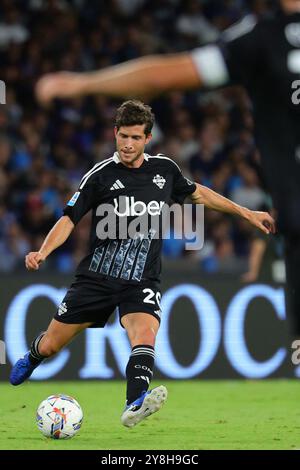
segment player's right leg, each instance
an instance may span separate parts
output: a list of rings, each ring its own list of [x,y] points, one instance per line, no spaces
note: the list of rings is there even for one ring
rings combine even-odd
[[[162,385],[149,391],[148,390],[153,374],[154,360],[154,350],[155,340],[159,327],[159,320],[149,312],[137,312],[124,314],[124,309],[129,308],[121,305],[119,310],[121,317],[121,324],[125,328],[132,347],[132,351],[126,368],[127,386],[127,396],[126,405],[121,417],[121,421],[124,426],[131,428],[152,414],[160,410],[167,398],[168,393],[166,388]],[[142,304],[140,308],[145,308]],[[154,306],[154,309],[158,308]]]
[[[13,367],[10,376],[10,383],[13,385],[19,385],[29,378],[35,369],[35,368],[39,366],[43,360],[56,354],[74,338],[78,334],[83,330],[89,327],[92,323],[69,324],[63,323],[53,319],[49,325],[47,331],[40,334],[36,337],[32,343],[30,351],[27,352],[23,358],[19,359]]]

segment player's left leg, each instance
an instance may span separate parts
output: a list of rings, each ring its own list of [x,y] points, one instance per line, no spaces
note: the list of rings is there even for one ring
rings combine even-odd
[[[127,397],[126,406],[121,418],[122,424],[128,427],[132,427],[142,420],[160,409],[164,403],[167,397],[167,389],[163,386],[157,387],[147,392],[153,376],[154,360],[155,356],[154,349],[156,336],[159,328],[159,322],[157,318],[148,313],[139,312],[124,315],[121,320],[122,324],[126,330],[131,344],[132,350],[126,369],[127,385]]]
[[[65,324],[53,319],[50,323],[46,332],[39,334],[32,342],[30,351],[25,354],[23,358],[19,359],[13,367],[10,376],[10,383],[13,385],[19,385],[25,381],[41,363],[45,359],[52,356],[58,352],[83,330],[92,325],[93,323],[89,322],[78,324]]]

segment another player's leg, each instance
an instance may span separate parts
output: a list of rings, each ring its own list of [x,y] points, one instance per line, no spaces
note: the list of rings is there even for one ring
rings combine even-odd
[[[286,273],[287,280],[286,289],[287,314],[289,319],[290,335],[292,340],[300,340],[300,277],[299,273],[300,261],[300,233],[286,235],[285,240],[285,251]]]
[[[126,369],[127,384],[126,405],[121,418],[122,425],[129,427],[133,427],[145,418],[159,410],[167,399],[167,389],[163,386],[157,387],[149,391],[148,389],[153,376],[154,361],[155,355],[154,349],[156,336],[159,328],[159,322],[155,317],[147,313],[130,313],[122,317],[122,323],[126,330],[131,344],[132,350]]]
[[[73,324],[66,324],[53,319],[49,325],[47,331],[40,334],[33,340],[30,351],[27,352],[23,358],[19,359],[13,367],[10,376],[10,381],[12,385],[19,385],[29,378],[35,369],[40,365],[43,360],[56,354],[74,338],[80,332],[91,325],[91,323]]]

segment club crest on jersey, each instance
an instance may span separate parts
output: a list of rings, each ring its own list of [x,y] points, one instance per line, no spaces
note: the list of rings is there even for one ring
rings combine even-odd
[[[153,178],[153,183],[157,185],[160,189],[163,189],[164,185],[165,185],[166,181],[163,177],[158,174]]]

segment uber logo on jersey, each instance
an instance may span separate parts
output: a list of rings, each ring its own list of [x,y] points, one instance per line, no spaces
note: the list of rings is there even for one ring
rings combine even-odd
[[[121,196],[118,198],[114,198],[114,213],[120,217],[127,216],[142,216],[147,212],[150,216],[159,215],[164,204],[164,201],[159,201],[152,200],[147,204],[142,201],[135,201],[134,196],[130,197],[126,196]]]

